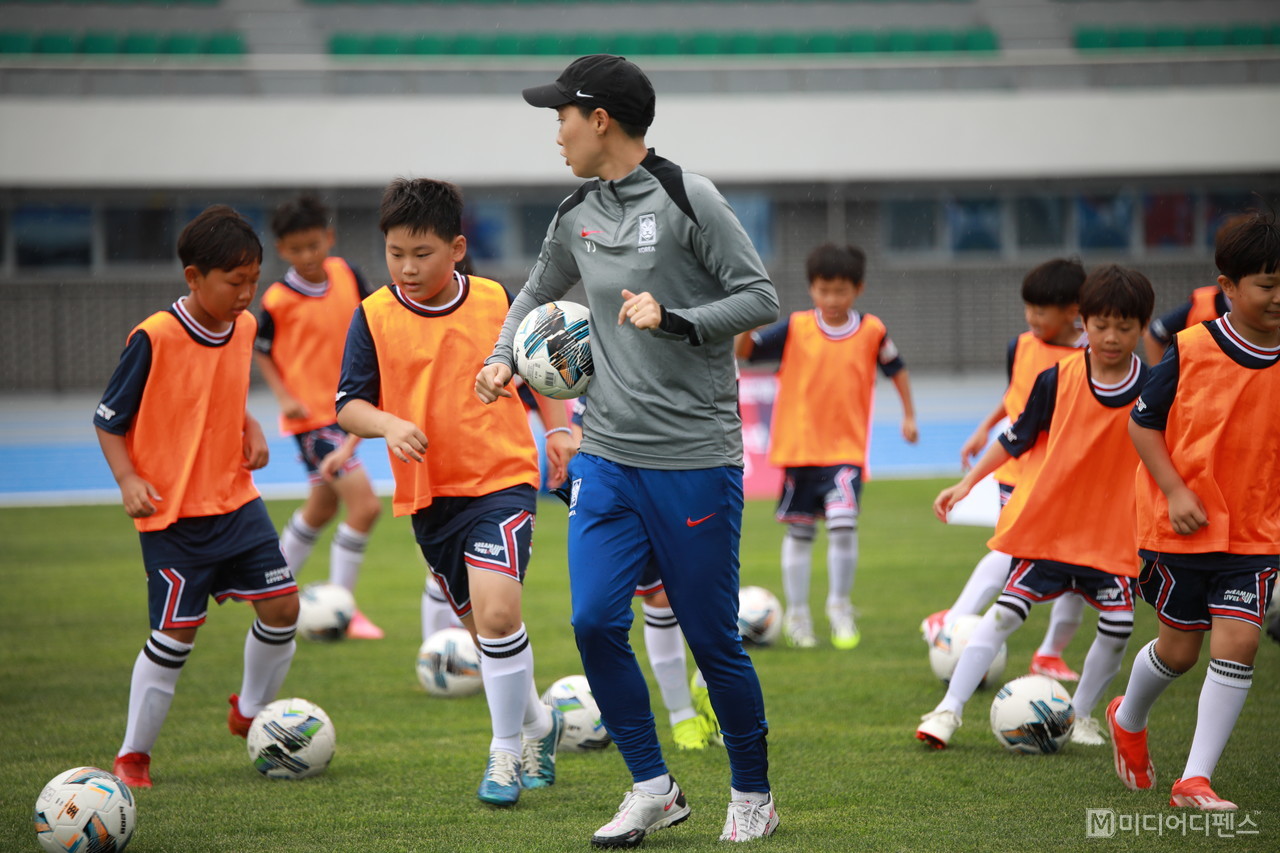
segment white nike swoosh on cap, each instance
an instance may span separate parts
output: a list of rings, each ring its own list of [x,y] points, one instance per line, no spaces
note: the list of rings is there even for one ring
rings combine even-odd
[[[592,98],[595,96],[583,93],[579,90],[575,91],[575,96],[585,98]]]

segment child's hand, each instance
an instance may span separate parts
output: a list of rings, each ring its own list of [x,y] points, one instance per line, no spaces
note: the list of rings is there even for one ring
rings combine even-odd
[[[317,470],[325,482],[333,482],[346,463],[351,457],[352,451],[347,449],[345,443],[325,456],[321,461]]]
[[[245,460],[242,466],[250,470],[257,470],[267,466],[269,459],[269,450],[265,436],[256,419],[246,418],[243,441],[243,455]]]
[[[424,459],[423,454],[429,445],[424,433],[413,423],[396,417],[383,432],[388,449],[399,460],[403,462],[415,461],[421,463]]]
[[[618,326],[629,320],[638,329],[655,329],[659,327],[662,316],[661,306],[647,290],[637,295],[624,288],[621,292],[624,301],[618,313]]]
[[[942,490],[934,501],[933,508],[936,517],[945,524],[948,514],[954,506],[968,494],[970,490],[963,481],[952,486]]]
[[[547,487],[551,489],[557,488],[567,480],[567,466],[569,462],[578,451],[578,443],[570,432],[554,432],[547,436],[545,451],[550,467],[547,478]]]
[[[476,395],[481,402],[489,404],[495,401],[500,397],[511,397],[513,393],[505,388],[512,378],[512,370],[502,363],[492,363],[484,366],[477,375],[474,389]]]
[[[914,416],[904,416],[901,429],[903,438],[910,444],[917,443],[919,435],[916,420]]]
[[[136,474],[130,474],[123,478],[119,483],[122,496],[122,503],[127,515],[132,518],[144,518],[153,515],[157,510],[155,502],[164,500],[151,484]]]
[[[964,442],[960,450],[962,470],[968,471],[971,467],[973,460],[981,454],[987,442],[987,435],[985,431],[977,430]]]
[[[1181,535],[1191,535],[1201,528],[1208,526],[1207,512],[1197,495],[1193,491],[1185,487],[1175,491],[1168,496],[1169,518],[1174,531]]]

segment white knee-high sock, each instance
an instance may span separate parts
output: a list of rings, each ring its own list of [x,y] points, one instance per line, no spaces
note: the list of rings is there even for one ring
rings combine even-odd
[[[422,634],[424,643],[432,634],[455,624],[455,616],[437,581],[432,574],[428,572],[421,600],[421,610]]]
[[[1252,683],[1253,666],[1220,659],[1211,659],[1199,699],[1196,728],[1187,762],[1182,778],[1202,777],[1211,778],[1245,702]]]
[[[296,650],[295,634],[296,624],[280,628],[265,626],[260,620],[255,619],[246,635],[244,650],[244,673],[239,698],[239,712],[245,716],[252,718],[268,704],[276,699],[290,666]]]
[[[489,638],[478,636],[480,651],[483,658],[481,673],[490,714],[493,733],[490,751],[498,750],[521,755],[521,732],[533,680],[533,654],[523,623],[517,631],[506,637]]]
[[[1081,596],[1067,593],[1056,598],[1051,609],[1049,625],[1037,654],[1059,657],[1070,642],[1082,621],[1085,602]]]
[[[194,645],[183,643],[154,630],[136,659],[132,675],[125,736],[118,755],[133,753],[150,754],[169,710],[182,669]]]
[[[1128,640],[1133,628],[1133,612],[1121,613],[1100,613],[1097,633],[1085,659],[1079,683],[1072,700],[1077,718],[1089,717],[1102,695],[1121,668]],[[1064,596],[1058,600],[1069,597],[1077,599],[1077,596]]]
[[[530,678],[530,687],[529,698],[525,706],[522,724],[522,737],[526,739],[538,739],[545,736],[551,729],[551,715],[550,708],[543,703],[537,691],[535,681]]]
[[[288,567],[296,579],[313,549],[321,532],[319,528],[310,527],[303,519],[302,509],[298,509],[291,516],[280,535],[280,546]]]
[[[1155,653],[1156,640],[1152,640],[1137,653],[1131,670],[1131,674],[1122,702],[1116,710],[1116,723],[1123,729],[1130,732],[1138,732],[1146,728],[1150,709],[1165,689],[1183,673],[1175,671]]]
[[[658,608],[642,603],[644,619],[644,638],[648,658],[669,716],[669,721],[671,725],[696,716],[691,699],[683,634],[671,608]]]
[[[842,607],[850,603],[851,593],[855,580],[859,553],[857,527],[848,527],[833,529],[829,527],[827,532],[828,592],[826,605],[829,607],[835,606]]]
[[[961,592],[953,604],[944,620],[945,627],[949,629],[960,615],[980,614],[1005,586],[1011,567],[1011,556],[1002,552],[991,551],[978,562]]]
[[[344,522],[338,525],[331,543],[330,566],[330,582],[340,585],[354,593],[355,587],[364,558],[369,535],[357,531]]]
[[[935,710],[949,710],[962,717],[964,706],[980,685],[999,649],[1006,639],[1024,623],[1026,616],[1025,606],[1021,601],[1006,607],[1003,598],[989,609],[972,633],[951,677],[946,694]]]
[[[804,525],[790,524],[782,542],[781,562],[782,582],[784,597],[784,607],[789,612],[807,613],[809,609],[809,585],[811,569],[811,559],[816,529],[811,525]]]

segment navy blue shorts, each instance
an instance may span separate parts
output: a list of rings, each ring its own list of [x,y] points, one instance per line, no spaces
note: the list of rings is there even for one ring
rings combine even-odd
[[[1049,601],[1069,592],[1080,594],[1093,608],[1104,612],[1132,612],[1134,608],[1134,579],[1116,575],[1093,568],[1053,561],[1021,559],[1014,557],[1010,576],[1002,592],[1032,604]]]
[[[293,435],[300,451],[299,458],[303,463],[308,475],[309,482],[313,485],[323,482],[319,467],[324,458],[341,446],[347,435],[336,423],[317,429]],[[340,469],[338,476],[361,467],[361,463],[354,453]]]
[[[829,526],[852,526],[858,517],[862,487],[862,467],[854,465],[785,468],[785,479],[776,512],[777,520],[784,523],[813,524],[817,518],[825,518]]]
[[[297,593],[297,586],[280,550],[278,540],[261,544],[239,554],[217,560],[208,566],[152,569],[147,570],[148,596],[151,629],[168,630],[199,627],[206,621],[208,600],[211,596],[220,604],[229,598],[251,601],[263,600]]]
[[[492,571],[508,576],[522,583],[528,568],[535,517],[533,513],[521,506],[496,506],[476,515],[471,515],[447,535],[435,537],[429,542],[419,538],[419,546],[453,611],[460,619],[471,612],[472,606],[469,587],[469,571]]]
[[[1012,496],[1015,486],[998,482],[999,498],[1000,509],[1003,509],[1008,503]]]
[[[1170,566],[1156,560],[1144,560],[1139,581],[1140,596],[1154,607],[1161,622],[1184,631],[1206,631],[1212,629],[1212,618],[1226,618],[1249,622],[1261,628],[1264,614],[1274,591],[1278,567],[1264,565],[1256,569],[1216,571]],[[1260,562],[1274,562],[1274,557],[1259,557]]]

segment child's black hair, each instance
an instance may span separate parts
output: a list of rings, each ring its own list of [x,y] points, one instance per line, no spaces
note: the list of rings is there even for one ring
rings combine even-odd
[[[182,266],[195,266],[203,276],[213,269],[230,270],[255,262],[261,263],[263,255],[262,244],[250,223],[234,209],[225,205],[211,205],[185,226],[178,239],[177,250]]]
[[[1087,275],[1079,260],[1059,258],[1042,263],[1027,273],[1022,283],[1021,294],[1024,303],[1034,306],[1044,306],[1065,307],[1077,304],[1080,298],[1080,289]]]
[[[393,228],[404,227],[414,234],[433,233],[442,240],[451,241],[462,233],[461,222],[463,203],[461,192],[454,184],[438,180],[397,178],[385,189],[380,206],[379,227],[384,235]]]

